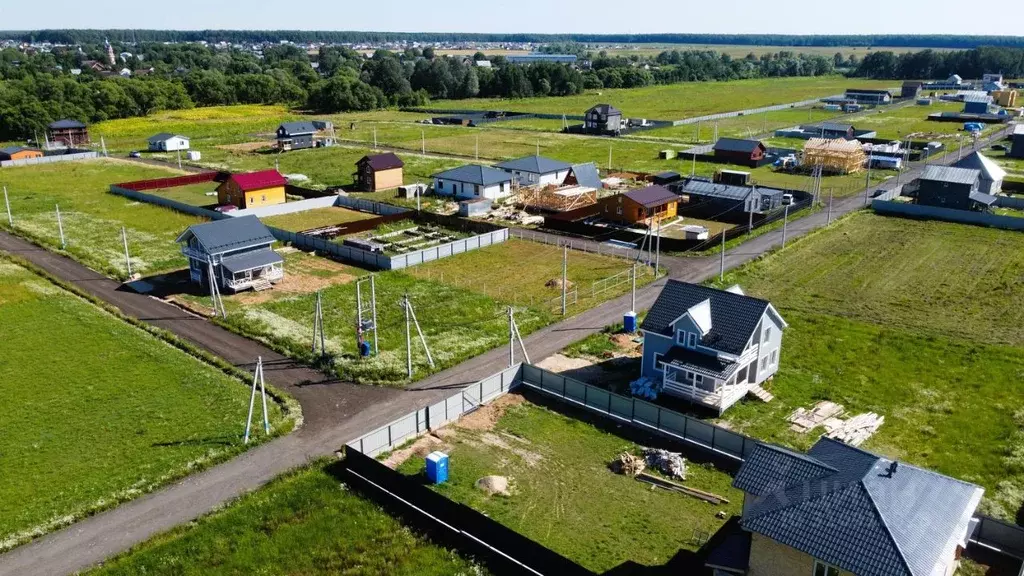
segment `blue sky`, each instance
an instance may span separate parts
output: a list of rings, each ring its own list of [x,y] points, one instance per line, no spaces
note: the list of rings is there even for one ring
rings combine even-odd
[[[0,0],[0,29],[81,28],[262,29],[298,29],[455,32],[537,32],[653,33],[664,32],[712,33],[847,34],[971,34],[1024,35],[1024,2],[1017,0],[989,5],[983,13],[960,0],[907,1],[861,4],[808,0],[769,2],[762,0],[630,0],[518,0],[514,2],[489,2],[482,0],[302,0],[295,2],[276,0],[168,0],[157,2],[122,0],[49,0],[41,3]]]

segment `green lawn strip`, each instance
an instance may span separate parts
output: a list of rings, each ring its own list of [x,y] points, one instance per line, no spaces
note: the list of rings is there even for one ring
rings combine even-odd
[[[351,492],[325,469],[329,462],[321,461],[278,478],[263,488],[245,496],[223,509],[154,538],[126,553],[107,561],[89,574],[99,576],[148,574],[189,575],[282,574],[329,575],[333,574],[436,576],[481,574],[481,569],[455,553],[431,544],[369,501]]]
[[[811,313],[831,314],[922,333],[970,339],[979,342],[1024,346],[1024,284],[1020,280],[1024,271],[1024,235],[995,229],[960,224],[892,218],[859,211],[833,224],[830,228],[814,232],[785,248],[728,274],[724,285],[740,284],[748,293],[771,300],[776,306]]]
[[[0,185],[7,186],[14,223],[13,231],[51,249],[59,249],[60,245],[55,206],[60,206],[67,253],[84,264],[109,276],[117,278],[126,278],[121,228],[126,227],[134,272],[144,274],[164,272],[184,267],[186,262],[174,240],[189,225],[200,223],[202,219],[157,206],[135,201],[109,192],[110,184],[134,180],[172,176],[172,171],[114,160],[91,160],[85,161],[4,169],[0,174]],[[5,213],[0,219],[0,227],[9,228]]]
[[[223,365],[220,370],[201,361],[203,355],[172,340],[168,342],[127,323],[11,261],[0,261],[0,323],[18,337],[0,341],[0,387],[10,409],[7,417],[0,422],[0,433],[6,440],[2,456],[8,463],[0,474],[0,540],[5,548],[111,506],[243,452],[241,437],[249,392],[245,384]],[[274,433],[287,432],[295,424],[296,412],[286,417],[276,402],[269,403]]]
[[[450,481],[433,488],[446,497],[477,509],[491,518],[598,573],[630,560],[646,565],[662,565],[681,549],[696,549],[691,540],[696,529],[714,533],[724,521],[714,518],[717,511],[739,514],[743,496],[731,486],[732,477],[713,468],[689,463],[684,485],[725,496],[731,504],[717,506],[679,493],[653,489],[647,484],[609,471],[608,464],[622,451],[638,451],[636,444],[583,421],[528,403],[510,406],[492,432],[455,428],[456,433],[445,437],[450,457]],[[473,486],[477,480],[490,474],[509,477],[514,487],[511,496],[488,496]],[[406,461],[398,470],[413,477],[423,473],[424,463],[420,457]]]
[[[825,111],[820,104],[813,107],[790,108],[747,115],[738,116],[700,123],[700,142],[711,143],[717,125],[719,137],[754,138],[780,129],[830,120],[844,114],[840,111]],[[696,123],[675,126],[645,130],[632,133],[624,138],[637,139],[655,138],[695,145],[698,141],[698,127]]]
[[[890,138],[897,140],[913,135],[915,140],[928,140],[943,139],[948,147],[955,147],[958,134],[964,134],[966,144],[970,142],[969,136],[962,131],[964,122],[941,122],[928,120],[929,114],[947,112],[963,112],[964,103],[948,102],[937,102],[930,106],[919,106],[915,105],[887,107],[883,106],[844,118],[841,123],[852,124],[856,129],[877,131],[879,138]],[[1002,128],[1000,124],[987,124],[984,132],[990,132]]]
[[[729,409],[723,418],[733,430],[764,440],[807,450],[823,430],[804,435],[791,431],[786,418],[798,407],[810,408],[823,399],[842,404],[850,415],[872,411],[885,417],[885,423],[863,447],[986,487],[986,511],[1011,521],[1024,500],[1024,459],[1017,455],[1024,424],[1024,352],[1019,348],[997,346],[918,333],[904,328],[877,326],[847,319],[779,307],[790,326],[786,333],[779,371],[768,387],[776,399],[767,404],[747,399]]]
[[[801,219],[826,209],[822,206],[816,205],[791,214],[788,218],[788,224],[786,218],[782,218],[756,228],[749,234],[745,234],[731,239],[727,239],[725,245],[727,251],[763,234],[781,229],[785,226],[792,231],[794,226],[798,226]],[[672,255],[700,257],[711,255],[720,254],[722,248],[720,242],[703,251],[667,252]]]
[[[343,224],[378,217],[373,214],[340,207],[326,207],[283,215],[261,218],[262,222],[266,225],[294,232],[300,232],[306,230],[337,224]]]
[[[154,195],[184,203],[190,205],[203,207],[216,206],[219,202],[216,192],[219,183],[211,181],[204,183],[146,191],[145,193]]]

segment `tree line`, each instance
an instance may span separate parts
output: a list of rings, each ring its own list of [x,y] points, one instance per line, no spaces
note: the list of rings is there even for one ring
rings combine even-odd
[[[10,39],[25,42],[47,42],[63,44],[100,43],[106,38],[119,42],[193,42],[274,43],[285,41],[309,43],[438,42],[522,42],[545,43],[569,42],[604,43],[639,43],[806,47],[817,46],[948,48],[963,49],[985,46],[1005,46],[1024,47],[1024,36],[949,35],[794,35],[760,34],[539,34],[527,33],[504,34],[490,33],[418,33],[342,31],[250,30],[127,30],[121,29],[99,30],[59,30],[0,31],[0,39]]]
[[[860,77],[884,79],[944,79],[956,73],[964,78],[980,78],[986,73],[1001,73],[1007,78],[1024,78],[1024,48],[1010,48],[982,47],[973,50],[944,52],[932,50],[896,54],[890,51],[874,52],[864,57],[852,75]]]

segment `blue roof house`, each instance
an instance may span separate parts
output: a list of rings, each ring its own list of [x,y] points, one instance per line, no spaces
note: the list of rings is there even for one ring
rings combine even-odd
[[[190,277],[193,282],[208,285],[211,272],[220,289],[235,292],[251,289],[260,290],[267,288],[284,277],[283,258],[271,248],[276,239],[265,225],[256,217],[251,215],[214,221],[191,226],[176,239],[181,245],[181,251],[189,260]]]
[[[975,526],[974,515],[984,491],[980,487],[924,469],[876,455],[832,439],[822,438],[805,454],[766,444],[758,444],[743,464],[732,485],[744,492],[741,543],[732,542],[727,555],[711,553],[717,572],[757,576],[809,575],[818,576],[952,576],[957,570],[961,552]]]
[[[789,325],[768,301],[744,295],[738,286],[722,290],[670,279],[665,286],[640,327],[644,337],[642,357],[641,375],[660,385],[662,392],[714,410],[720,414],[750,392],[764,400],[771,400],[770,395],[759,386],[774,375],[779,366],[782,331]]]
[[[571,164],[537,155],[534,155],[499,163],[494,167],[513,174],[519,186],[537,186],[542,187],[550,185],[559,186],[563,184],[573,166]]]
[[[508,172],[487,166],[477,165],[466,165],[441,172],[433,175],[435,193],[441,195],[447,195],[465,199],[484,198],[492,200],[500,199],[511,195],[513,188],[513,175]]]

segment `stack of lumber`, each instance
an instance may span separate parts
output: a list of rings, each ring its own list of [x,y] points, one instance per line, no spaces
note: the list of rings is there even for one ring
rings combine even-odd
[[[611,467],[614,472],[634,477],[642,473],[646,466],[645,459],[627,452],[623,452],[611,463]]]
[[[636,479],[660,488],[678,492],[696,498],[703,500],[712,504],[728,504],[729,500],[724,497],[712,493],[681,485],[675,482],[646,473],[641,473]]]
[[[826,436],[854,446],[859,446],[876,432],[884,422],[884,417],[872,412],[857,415],[844,421],[840,421],[839,425],[830,430],[826,427]]]
[[[796,409],[789,417],[788,421],[792,424],[790,429],[799,433],[806,433],[829,420],[834,420],[843,413],[844,409],[843,405],[827,401],[823,401],[818,403],[815,407],[809,410],[801,407]]]
[[[807,166],[821,166],[823,171],[831,173],[848,174],[860,171],[865,165],[866,157],[860,142],[856,140],[834,139],[811,138],[804,147],[802,165]]]

